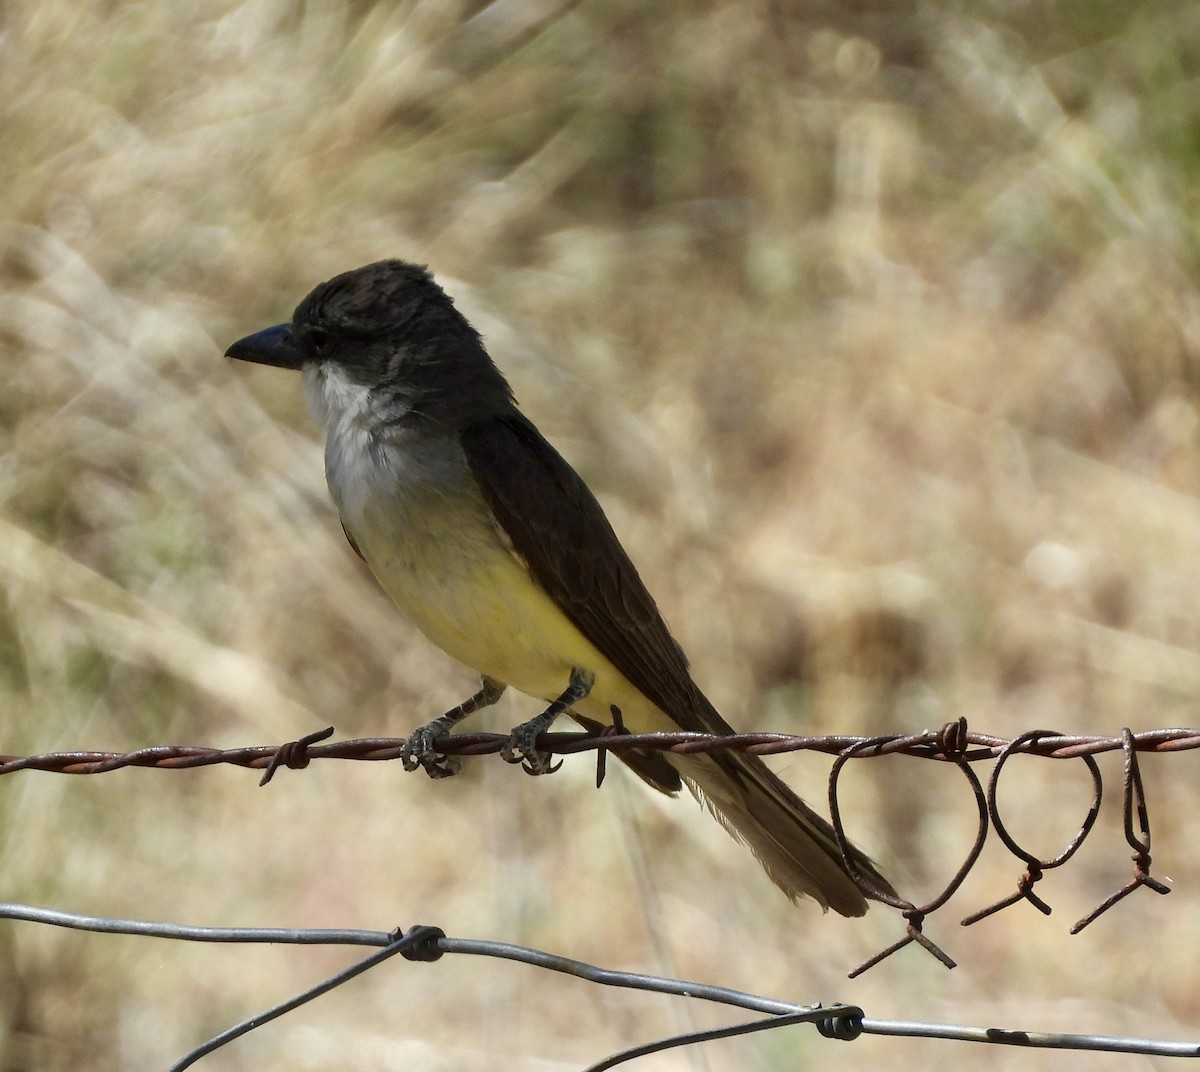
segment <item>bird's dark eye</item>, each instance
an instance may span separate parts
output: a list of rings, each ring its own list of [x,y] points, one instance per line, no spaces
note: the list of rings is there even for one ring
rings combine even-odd
[[[310,327],[307,333],[309,344],[312,350],[318,353],[322,353],[327,348],[329,341],[329,333],[324,329],[317,327]]]

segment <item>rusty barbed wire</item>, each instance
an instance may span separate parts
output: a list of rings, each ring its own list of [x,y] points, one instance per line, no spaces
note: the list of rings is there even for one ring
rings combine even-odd
[[[807,750],[836,756],[853,748],[859,759],[899,754],[938,761],[973,762],[997,759],[1007,750],[1050,759],[1071,759],[1111,752],[1164,753],[1200,749],[1200,728],[1161,728],[1114,736],[1065,734],[1044,730],[1013,739],[966,730],[962,718],[935,731],[867,737],[843,735],[807,736],[752,731],[725,736],[683,731],[642,734],[603,732],[549,732],[538,737],[538,750],[566,756],[590,751],[613,752],[648,750],[687,754],[732,750],[763,756]],[[179,769],[224,764],[255,768],[286,766],[298,770],[317,758],[375,762],[402,759],[408,738],[374,737],[317,744],[335,731],[330,727],[298,740],[277,745],[246,746],[227,749],[187,745],[159,745],[123,752],[88,750],[55,752],[24,756],[0,754],[0,776],[28,770],[77,775],[99,774],[128,767]],[[474,756],[498,754],[509,741],[507,733],[460,732],[435,739],[436,750],[445,755]],[[949,745],[957,737],[962,744]]]
[[[828,781],[829,809],[846,870],[865,895],[898,911],[906,923],[904,936],[848,973],[854,978],[911,943],[919,945],[950,969],[956,962],[927,936],[923,924],[955,894],[977,861],[993,826],[1004,847],[1024,865],[1015,890],[960,920],[966,927],[1024,900],[1046,915],[1052,908],[1032,889],[1048,870],[1064,865],[1078,850],[1095,826],[1104,794],[1104,781],[1095,757],[1108,751],[1123,753],[1123,801],[1125,838],[1133,851],[1134,877],[1071,928],[1074,935],[1142,886],[1162,895],[1172,891],[1151,874],[1150,817],[1137,756],[1142,753],[1170,753],[1200,749],[1200,728],[1160,728],[1135,733],[1126,727],[1118,736],[1068,735],[1050,730],[1032,730],[1009,739],[969,730],[964,718],[918,733],[874,736],[802,736],[773,733],[746,733],[724,736],[682,731],[647,734],[627,734],[614,710],[614,725],[599,732],[548,732],[537,738],[540,751],[562,755],[595,752],[598,785],[603,781],[606,755],[630,749],[689,754],[738,749],[758,756],[810,750],[836,756]],[[874,887],[854,866],[844,828],[839,793],[840,777],[848,761],[899,755],[954,764],[967,782],[978,808],[976,837],[959,867],[941,891],[920,905]],[[156,746],[123,753],[87,751],[56,752],[22,757],[0,755],[0,776],[28,770],[77,775],[96,774],[132,767],[176,770],[226,763],[264,771],[260,784],[267,784],[282,766],[299,771],[318,758],[376,762],[404,759],[409,752],[407,738],[365,738],[324,743],[335,731],[330,727],[285,744],[222,749],[193,746]],[[1061,852],[1048,860],[1038,858],[1016,842],[1001,814],[997,789],[1008,761],[1016,754],[1084,762],[1094,790],[1085,816]],[[507,734],[464,732],[440,737],[434,742],[437,753],[452,756],[475,756],[499,753],[510,740]],[[995,760],[986,792],[970,764]]]
[[[677,1035],[615,1053],[588,1068],[585,1072],[601,1072],[649,1053],[710,1040],[805,1023],[812,1023],[824,1038],[850,1042],[864,1035],[928,1038],[998,1045],[1200,1058],[1200,1043],[1092,1034],[1049,1032],[869,1018],[860,1006],[835,1003],[806,1006],[715,985],[605,968],[533,948],[487,940],[450,938],[440,927],[422,925],[388,931],[270,928],[218,928],[89,916],[20,904],[0,904],[0,917],[69,929],[211,943],[252,943],[373,946],[377,951],[268,1010],[264,1010],[202,1043],[170,1067],[169,1072],[183,1072],[208,1054],[374,968],[398,954],[412,963],[433,962],[448,954],[488,956],[558,972],[595,984],[688,997],[763,1013],[766,1018]]]

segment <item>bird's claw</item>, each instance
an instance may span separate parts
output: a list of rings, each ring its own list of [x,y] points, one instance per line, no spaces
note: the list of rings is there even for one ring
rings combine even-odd
[[[552,754],[538,749],[536,743],[543,729],[540,718],[515,728],[500,753],[502,759],[511,764],[520,764],[522,770],[529,775],[536,776],[554,773],[562,766],[562,761],[554,762]]]
[[[501,757],[508,763],[519,764],[528,775],[540,775],[553,773],[561,767],[562,761],[555,763],[551,754],[538,749],[537,744],[539,737],[550,728],[561,714],[571,711],[572,705],[589,695],[595,676],[589,671],[576,668],[572,670],[567,689],[537,717],[516,727],[511,733],[509,739],[501,750]]]
[[[433,743],[447,732],[447,727],[437,719],[413,731],[402,747],[400,758],[405,770],[411,772],[423,767],[430,778],[446,778],[459,773],[461,766],[461,757],[441,754],[436,751]]]

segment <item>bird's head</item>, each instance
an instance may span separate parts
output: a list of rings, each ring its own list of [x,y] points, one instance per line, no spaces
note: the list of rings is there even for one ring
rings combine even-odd
[[[385,260],[343,273],[319,285],[298,304],[290,322],[268,327],[235,342],[226,352],[227,357],[266,365],[303,371],[314,407],[321,411],[340,398],[368,394],[376,406],[391,406],[438,421],[460,421],[512,401],[508,386],[485,352],[479,336],[424,267],[399,260]]]

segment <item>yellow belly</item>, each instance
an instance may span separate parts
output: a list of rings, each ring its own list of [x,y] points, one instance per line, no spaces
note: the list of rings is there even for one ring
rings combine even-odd
[[[396,604],[430,640],[450,656],[474,670],[533,695],[551,699],[561,693],[573,668],[614,672],[597,650],[586,640],[531,577],[515,557],[498,546],[490,553],[435,563],[427,560],[421,567],[404,566],[394,561],[382,562],[375,575]]]
[[[581,713],[604,723],[611,722],[610,704],[620,707],[627,727],[636,733],[673,728],[675,724],[640,693],[576,628],[502,541],[481,500],[426,503],[417,521],[412,510],[403,525],[367,514],[348,527],[382,588],[413,623],[443,652],[475,671],[529,695],[551,702],[566,690],[572,669],[590,670],[595,679],[591,695],[574,706]]]

